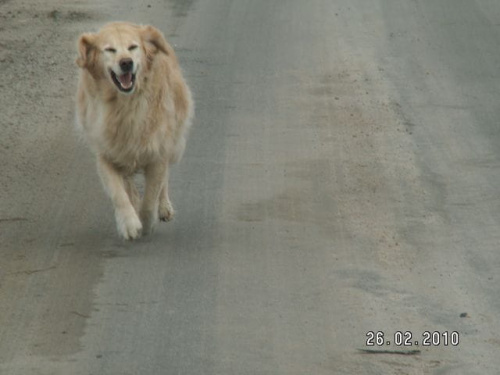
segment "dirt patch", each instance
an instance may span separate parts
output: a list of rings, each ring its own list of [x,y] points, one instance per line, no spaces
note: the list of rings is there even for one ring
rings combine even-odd
[[[77,22],[86,21],[99,18],[99,16],[90,12],[77,11],[73,10],[67,11],[61,11],[56,9],[48,12],[48,18],[56,22]]]
[[[56,246],[47,234],[47,229],[57,218],[59,200],[68,189],[68,177],[77,144],[73,128],[73,98],[76,86],[77,68],[74,62],[76,55],[76,39],[80,33],[93,27],[93,22],[106,15],[92,12],[99,7],[88,5],[89,11],[75,4],[58,0],[10,1],[0,0],[0,69],[3,73],[0,85],[0,158],[2,165],[0,176],[0,189],[7,199],[0,199],[0,229],[2,240],[2,270],[0,281],[2,292],[0,300],[0,321],[13,314],[25,293],[39,296],[31,301],[32,309],[39,318],[33,320],[29,328],[36,340],[25,339],[25,346],[30,353],[70,353],[79,349],[79,338],[84,332],[85,320],[78,316],[72,316],[63,309],[57,308],[51,298],[58,294],[44,294],[35,290],[43,287],[54,273],[65,275],[71,268],[77,256],[88,260],[86,249],[78,253],[78,246]],[[72,274],[70,278],[90,287],[88,293],[75,302],[73,309],[86,314],[90,313],[91,287],[100,275],[100,263],[90,262],[87,269],[79,277]],[[21,350],[0,345],[2,360]],[[23,331],[21,320],[11,322],[13,331]],[[62,328],[57,334],[48,330],[49,326]],[[9,332],[4,332],[6,342],[13,342]],[[68,262],[62,268],[57,267],[63,258]],[[54,293],[58,284],[47,287]]]

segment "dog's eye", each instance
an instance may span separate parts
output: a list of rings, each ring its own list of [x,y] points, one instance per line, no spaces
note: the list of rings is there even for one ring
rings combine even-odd
[[[136,45],[132,45],[127,49],[130,51],[132,51],[138,48],[138,46]]]
[[[116,49],[111,47],[107,47],[106,49],[105,47],[105,51],[113,53],[116,53]]]

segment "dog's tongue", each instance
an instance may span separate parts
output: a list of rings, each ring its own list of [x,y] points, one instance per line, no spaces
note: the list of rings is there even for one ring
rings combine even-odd
[[[132,73],[129,72],[122,75],[118,76],[118,79],[122,87],[126,89],[132,86]]]

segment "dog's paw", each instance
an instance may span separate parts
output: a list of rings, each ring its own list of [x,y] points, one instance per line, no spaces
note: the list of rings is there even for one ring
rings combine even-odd
[[[126,240],[133,240],[138,238],[141,236],[143,227],[141,222],[135,211],[127,213],[118,213],[117,211],[116,218],[117,226],[119,234]]]
[[[170,201],[165,202],[165,201],[160,204],[159,209],[159,219],[164,222],[172,220],[175,214],[175,211]]]

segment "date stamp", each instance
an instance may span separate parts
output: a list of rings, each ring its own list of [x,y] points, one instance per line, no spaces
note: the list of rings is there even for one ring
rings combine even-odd
[[[371,347],[396,346],[397,347],[416,347],[421,346],[425,347],[440,346],[458,346],[460,341],[459,333],[456,331],[425,331],[417,335],[410,331],[397,331],[392,334],[387,334],[382,331],[368,331],[366,334],[366,346]]]

